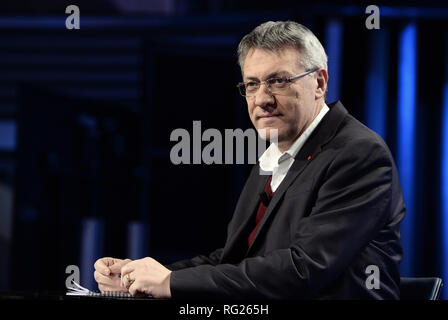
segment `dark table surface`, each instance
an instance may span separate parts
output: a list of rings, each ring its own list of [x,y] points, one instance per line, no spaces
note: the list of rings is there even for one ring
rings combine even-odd
[[[24,292],[19,291],[15,292],[0,292],[0,300],[6,301],[19,300],[23,300],[52,301],[56,300],[63,301],[98,301],[103,300],[107,301],[114,300],[127,300],[140,301],[144,300],[146,301],[150,300],[155,301],[156,299],[149,297],[142,297],[102,296],[75,296],[67,295],[63,292],[50,292],[52,291],[44,292]],[[158,301],[164,301],[162,300],[157,300]]]

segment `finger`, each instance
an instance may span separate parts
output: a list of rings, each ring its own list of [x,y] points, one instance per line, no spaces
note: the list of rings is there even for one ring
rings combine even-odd
[[[122,266],[120,271],[122,279],[127,274],[135,270],[136,262],[139,260],[134,260],[134,261],[127,263]]]
[[[110,271],[109,266],[114,264],[116,259],[108,257],[104,257],[97,260],[94,265],[95,270],[96,270],[105,275],[109,275],[110,273]]]
[[[116,276],[106,276],[97,271],[95,271],[94,274],[94,278],[98,284],[106,285],[119,286],[120,284],[120,279]]]
[[[122,286],[128,289],[133,283],[135,280],[135,276],[134,272],[129,272],[131,273],[128,273],[124,276],[123,276],[121,280]]]
[[[137,297],[144,297],[151,296],[151,295],[148,290],[145,290],[142,286],[140,282],[138,284],[136,280],[130,287],[129,290],[129,292],[132,296]]]
[[[139,291],[138,288],[139,290],[139,283],[136,281],[135,281],[129,286],[128,290],[131,295],[134,296],[138,295]]]
[[[128,290],[124,288],[122,288],[118,286],[111,286],[105,285],[99,284],[101,285],[98,285],[99,290],[103,293],[108,292],[128,292]]]
[[[121,260],[109,266],[110,271],[113,273],[121,273],[121,271],[122,267],[131,262],[133,260],[127,259],[123,260]]]
[[[94,269],[99,272],[103,274],[108,275],[109,271],[109,270],[104,260],[106,258],[102,258],[97,260],[96,261],[94,264]]]

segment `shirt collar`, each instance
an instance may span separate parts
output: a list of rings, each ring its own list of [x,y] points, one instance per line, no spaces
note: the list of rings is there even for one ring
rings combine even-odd
[[[294,142],[286,151],[282,153],[278,148],[275,143],[271,143],[270,145],[262,155],[259,159],[259,163],[260,167],[263,171],[268,171],[272,172],[275,167],[284,161],[290,158],[294,158],[297,154],[308,138],[315,129],[325,115],[329,111],[329,107],[324,103],[324,105],[319,113],[316,117],[308,127]]]

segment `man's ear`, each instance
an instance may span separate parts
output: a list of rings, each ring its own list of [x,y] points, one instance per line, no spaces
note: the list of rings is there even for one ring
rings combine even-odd
[[[327,89],[328,75],[327,70],[323,69],[320,69],[316,71],[316,73],[317,87],[315,93],[315,100],[317,100],[325,96],[326,91]]]

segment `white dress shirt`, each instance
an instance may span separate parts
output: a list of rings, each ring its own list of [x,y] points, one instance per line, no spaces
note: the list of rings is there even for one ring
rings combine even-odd
[[[324,105],[319,113],[308,127],[285,152],[281,153],[276,144],[272,143],[261,156],[259,159],[259,163],[260,167],[263,171],[272,173],[271,188],[274,193],[287,174],[289,169],[295,160],[294,158],[306,141],[325,115],[329,110],[329,107],[324,103]]]

